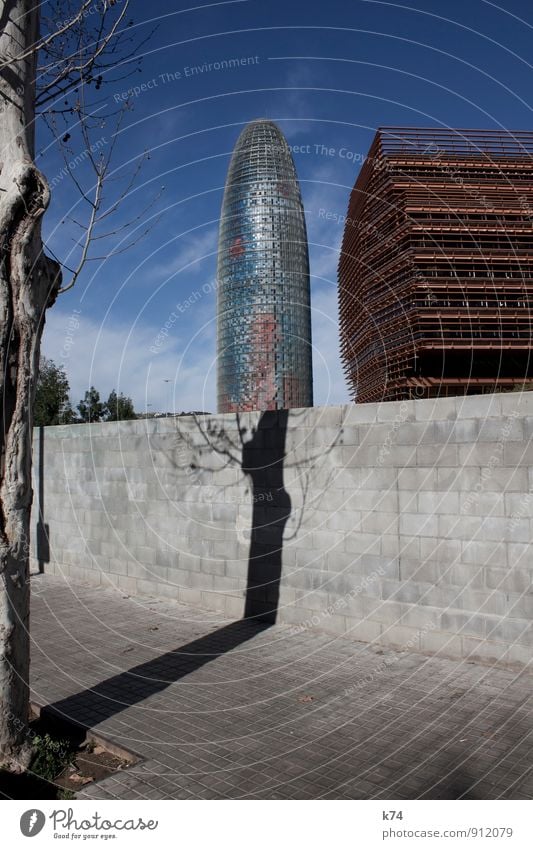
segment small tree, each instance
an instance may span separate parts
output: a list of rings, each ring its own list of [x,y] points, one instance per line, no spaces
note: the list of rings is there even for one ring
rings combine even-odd
[[[64,424],[72,422],[73,414],[69,399],[69,383],[64,369],[56,365],[52,360],[41,357],[34,409],[34,426],[44,426]]]
[[[105,405],[106,411],[106,421],[111,421],[128,420],[137,418],[131,398],[121,393],[118,396],[114,388],[111,392]]]
[[[99,422],[104,418],[105,406],[100,400],[100,395],[93,385],[91,388],[85,392],[84,398],[80,401],[77,407],[81,421],[84,422]]]

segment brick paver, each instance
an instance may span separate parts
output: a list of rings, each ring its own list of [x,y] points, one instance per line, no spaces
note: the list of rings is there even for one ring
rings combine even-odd
[[[288,626],[262,627],[248,622],[231,622],[171,601],[125,597],[121,591],[72,584],[51,575],[33,578],[32,619],[32,696],[142,756],[138,765],[83,790],[78,798],[233,798],[264,799],[533,798],[532,674],[390,650],[310,631],[296,633]]]

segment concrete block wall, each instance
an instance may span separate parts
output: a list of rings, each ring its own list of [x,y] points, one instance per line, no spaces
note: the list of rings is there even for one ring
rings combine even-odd
[[[533,604],[531,542],[533,527],[533,396],[532,392],[296,410],[285,413],[226,415],[47,428],[34,431],[33,567],[97,584],[113,585],[125,593],[170,597],[231,618],[276,609],[277,621],[293,625],[295,629],[316,628],[349,638],[459,658],[520,665],[530,662],[533,646]]]

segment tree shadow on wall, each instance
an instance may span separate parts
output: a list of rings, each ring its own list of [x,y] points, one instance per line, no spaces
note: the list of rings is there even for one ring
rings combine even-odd
[[[284,486],[283,473],[288,411],[262,413],[258,426],[250,440],[243,444],[242,455],[242,470],[252,482],[252,519],[244,618],[257,618],[269,624],[275,624],[278,612],[284,530],[291,513],[291,500]],[[271,434],[271,447],[267,450],[263,443],[266,434]]]
[[[244,611],[244,617],[191,642],[103,681],[94,686],[47,706],[44,713],[62,717],[88,727],[106,720],[123,710],[163,691],[172,684],[220,656],[241,646],[275,624],[278,611],[284,529],[291,513],[291,501],[284,485],[284,466],[288,411],[262,412],[250,439],[242,443],[241,469],[251,482],[252,517]],[[218,433],[218,447],[221,451],[223,433]]]

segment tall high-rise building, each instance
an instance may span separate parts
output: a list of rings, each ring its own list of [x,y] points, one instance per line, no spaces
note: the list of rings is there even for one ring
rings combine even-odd
[[[356,401],[368,401],[469,394],[513,389],[533,377],[532,305],[533,301],[533,132],[387,128],[378,131],[351,194],[339,266],[339,293],[341,354],[348,383]]]
[[[283,409],[312,406],[312,365],[308,245],[302,200],[294,163],[286,140],[276,124],[268,120],[257,120],[247,125],[240,135],[233,153],[226,182],[220,225],[218,255],[217,352],[218,412]]]

